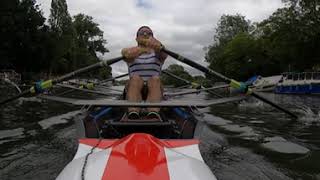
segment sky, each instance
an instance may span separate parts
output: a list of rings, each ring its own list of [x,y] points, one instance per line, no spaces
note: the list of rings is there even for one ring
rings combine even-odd
[[[227,14],[234,15],[238,13],[244,16],[252,22],[258,22],[267,18],[278,8],[283,6],[280,0],[67,0],[68,9],[71,16],[81,13],[92,16],[95,22],[99,24],[100,29],[104,32],[104,37],[107,41],[106,47],[111,51],[103,55],[102,59],[106,59],[121,56],[121,48],[136,46],[135,36],[138,28],[143,25],[147,25],[153,30],[155,38],[159,40],[166,48],[176,52],[203,65],[207,65],[204,59],[205,53],[204,48],[212,44],[215,31],[218,21],[223,14]],[[127,73],[127,66],[123,61],[112,66],[113,76]],[[39,4],[46,18],[48,18],[50,11],[51,0],[37,0],[37,4]],[[175,63],[183,65],[172,58],[168,58],[165,63],[164,68]],[[186,65],[185,69],[193,75],[198,75],[202,73],[191,68]]]

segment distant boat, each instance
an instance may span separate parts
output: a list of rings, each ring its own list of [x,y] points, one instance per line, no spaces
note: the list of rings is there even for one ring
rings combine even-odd
[[[282,78],[279,82],[275,89],[274,93],[285,94],[320,94],[320,72],[309,72],[297,73],[289,72],[283,74]]]
[[[282,76],[283,75],[274,75],[276,76],[272,76],[266,77],[258,76],[255,81],[253,81],[250,87],[255,91],[266,92],[273,92],[279,81],[281,80]]]

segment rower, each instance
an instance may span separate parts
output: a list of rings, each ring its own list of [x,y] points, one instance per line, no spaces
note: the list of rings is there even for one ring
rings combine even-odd
[[[167,57],[167,54],[160,51],[162,47],[162,45],[153,35],[151,28],[147,26],[143,26],[138,29],[136,36],[137,46],[129,48],[124,48],[121,52],[123,56],[125,61],[127,62],[130,79],[126,87],[127,94],[126,95],[126,100],[133,102],[140,102],[144,100],[148,102],[160,102],[162,98],[162,87],[160,79],[160,75],[162,66],[164,62]],[[136,107],[128,107],[128,119],[140,119],[141,109]],[[157,119],[162,120],[159,114],[160,108],[151,107],[147,109],[147,118],[153,119]]]

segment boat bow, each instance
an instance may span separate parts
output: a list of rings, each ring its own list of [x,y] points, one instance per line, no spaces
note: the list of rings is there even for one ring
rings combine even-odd
[[[145,180],[149,179],[156,180],[168,180],[189,179],[200,180],[211,179],[216,179],[215,177],[203,160],[199,151],[198,145],[199,141],[194,139],[184,140],[160,140],[148,134],[140,133],[136,133],[127,136],[121,139],[114,140],[100,139],[80,139],[78,150],[74,158],[65,168],[58,177],[57,179],[80,179],[83,173],[84,179],[116,179],[127,180],[138,179]],[[83,166],[87,155],[93,148],[95,147],[92,154],[87,159],[86,167],[84,169]]]

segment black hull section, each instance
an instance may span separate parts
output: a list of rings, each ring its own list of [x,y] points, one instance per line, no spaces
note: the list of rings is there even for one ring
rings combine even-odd
[[[161,139],[191,139],[194,137],[194,133],[197,123],[196,116],[192,113],[191,109],[175,108],[162,108],[161,113],[162,121],[152,121],[144,119],[133,121],[126,121],[126,109],[101,107],[90,107],[85,111],[77,117],[78,130],[80,130],[79,134],[80,138],[106,138],[111,139],[124,137],[132,133],[147,133]],[[103,111],[109,111],[102,116],[96,115]]]

